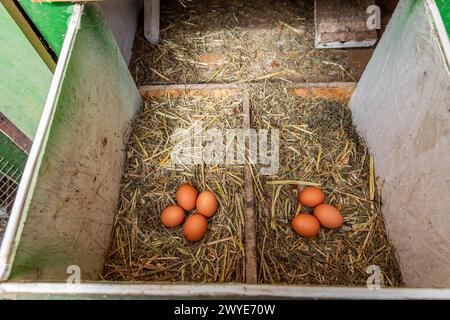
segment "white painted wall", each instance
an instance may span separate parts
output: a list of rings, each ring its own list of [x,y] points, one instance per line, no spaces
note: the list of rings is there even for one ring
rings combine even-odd
[[[379,178],[378,184],[382,189],[383,212],[390,237],[396,247],[404,281],[407,286],[420,287],[450,287],[450,74],[437,32],[435,20],[431,16],[425,0],[401,0],[355,91],[350,103],[356,128],[367,141],[370,151],[374,154],[376,173]]]
[[[135,36],[137,25],[139,12],[143,6],[143,0],[112,0],[110,1],[100,2],[100,6],[111,30],[115,37],[126,62],[129,63],[131,56],[133,41]]]

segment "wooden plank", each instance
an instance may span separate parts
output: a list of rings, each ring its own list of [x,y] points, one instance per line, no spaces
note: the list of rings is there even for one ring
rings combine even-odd
[[[450,300],[450,289],[416,288],[382,288],[374,290],[370,290],[363,286],[355,287],[342,286],[338,287],[297,285],[271,284],[231,284],[227,283],[213,284],[200,283],[196,284],[173,284],[169,283],[159,284],[120,282],[110,282],[102,281],[69,285],[65,283],[21,282],[8,282],[0,283],[0,298],[5,299],[16,299],[44,300],[49,298],[74,300],[99,299],[109,300],[130,299],[142,300],[147,299],[166,299],[170,300],[183,299],[187,300],[206,299],[221,299],[225,300],[248,299],[302,299],[309,300],[313,299],[336,300],[348,299],[353,300],[357,299],[362,300]]]
[[[2,1],[0,4],[0,42],[1,46],[0,55],[0,112],[4,114],[13,123],[30,139],[34,137],[52,78],[52,73],[46,64],[6,9],[5,5]]]
[[[142,86],[138,88],[143,98],[159,98],[167,96],[174,97],[178,97],[186,95],[190,96],[211,97],[220,97],[240,93],[245,86],[231,83],[229,84],[191,84],[169,85]],[[331,83],[294,83],[287,86],[293,94],[303,98],[318,99],[328,99],[343,102],[347,102],[350,98],[356,86],[355,82],[335,82]],[[256,84],[246,84],[246,86],[251,86]]]
[[[98,3],[101,9],[115,38],[127,64],[129,63],[132,53],[132,48],[134,40],[136,36],[136,31],[138,23],[139,14],[141,9],[141,3],[137,0],[128,0],[126,1],[120,0],[118,1],[105,1]]]
[[[32,142],[28,137],[27,137],[10,121],[1,113],[0,114],[0,131],[4,133],[10,139],[21,149],[28,154],[31,148]]]
[[[350,99],[356,87],[356,83],[350,82],[348,83],[338,83],[304,84],[292,84],[290,87],[293,94],[299,97],[310,99],[326,99],[335,101],[340,102],[348,102]]]
[[[144,36],[149,42],[153,44],[157,44],[159,40],[160,22],[160,0],[144,0]]]
[[[315,44],[316,48],[338,48],[361,47],[369,47],[374,45],[377,40],[377,31],[368,29],[367,20],[369,16],[367,13],[367,8],[376,2],[373,0],[336,0],[332,1],[324,0],[315,0],[315,25],[316,31]]]
[[[141,86],[139,89],[141,95],[145,98],[158,98],[167,96],[172,97],[178,97],[186,95],[190,96],[211,97],[220,97],[238,93],[242,90],[242,86],[234,84],[181,84],[179,85],[165,85],[145,86]]]
[[[75,4],[73,18],[70,22],[66,40],[63,46],[42,119],[30,155],[10,219],[18,221],[18,235],[5,234],[10,250],[2,249],[0,253],[0,263],[5,260],[12,265],[9,279],[32,280],[64,281],[70,276],[66,272],[69,265],[76,265],[81,269],[81,280],[96,280],[103,269],[105,256],[109,247],[112,228],[118,204],[120,183],[126,156],[125,147],[129,123],[136,114],[142,102],[134,82],[103,16],[97,6]],[[21,240],[10,242],[13,238]]]
[[[256,231],[255,212],[254,208],[255,204],[254,200],[253,179],[251,164],[250,165],[247,160],[244,166],[244,179],[245,183],[244,188],[245,210],[244,216],[245,250],[245,282],[248,283],[253,284],[257,283],[257,264],[256,241]],[[243,93],[243,125],[244,129],[251,129],[250,112],[250,103],[248,93]]]

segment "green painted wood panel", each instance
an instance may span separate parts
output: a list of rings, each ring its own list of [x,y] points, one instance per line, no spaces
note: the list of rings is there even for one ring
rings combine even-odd
[[[18,0],[20,5],[40,32],[56,55],[59,56],[64,39],[67,27],[67,23],[72,11],[72,3],[49,3],[45,2],[39,3],[31,2],[31,0]]]
[[[0,111],[24,133],[28,138],[33,139],[36,130],[40,119],[52,78],[52,73],[18,26],[0,2]]]
[[[439,9],[445,26],[450,39],[450,0],[436,0],[436,3]]]
[[[126,154],[125,143],[130,122],[143,102],[113,36],[97,5],[86,5],[81,18],[59,88],[54,109],[34,173],[18,233],[19,241],[12,268],[11,279],[58,280],[67,280],[66,268],[70,265],[78,265],[81,269],[82,280],[96,280],[103,268],[104,260],[109,244],[115,214],[117,210],[120,184]]]

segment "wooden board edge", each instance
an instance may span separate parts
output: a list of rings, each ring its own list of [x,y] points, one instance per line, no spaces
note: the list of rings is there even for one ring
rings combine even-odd
[[[257,267],[256,232],[255,209],[253,178],[251,165],[247,160],[244,165],[244,192],[245,208],[244,212],[245,258],[245,282],[251,284],[255,284],[258,282]],[[243,106],[243,125],[246,130],[251,128],[251,117],[249,96],[245,91],[242,96]]]
[[[356,83],[349,82],[347,83],[331,83],[326,85],[322,84],[304,85],[299,85],[299,84],[290,86],[291,91],[295,96],[307,99],[323,99],[335,101],[344,103],[349,101],[356,87]]]
[[[151,98],[172,97],[189,96],[212,97],[222,97],[227,96],[241,92],[242,87],[235,84],[183,84],[179,85],[166,85],[144,86],[140,87],[139,90],[140,93],[143,98]]]
[[[28,154],[31,148],[32,142],[29,138],[8,119],[0,111],[0,131],[2,132],[13,142],[23,151]]]
[[[191,84],[169,85],[140,86],[139,91],[143,98],[156,99],[164,97],[170,97],[174,98],[184,96],[213,97],[222,97],[240,93],[244,86],[233,83],[228,84]],[[310,99],[326,99],[341,102],[348,102],[356,86],[357,82],[332,82],[330,83],[293,83],[286,86],[294,96]],[[254,83],[249,85],[254,85]]]

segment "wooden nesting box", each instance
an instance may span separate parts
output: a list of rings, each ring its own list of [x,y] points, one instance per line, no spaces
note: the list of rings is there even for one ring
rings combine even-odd
[[[447,236],[450,232],[450,152],[450,78],[449,67],[450,55],[448,31],[449,16],[438,11],[448,7],[448,1],[418,0],[401,0],[350,101],[354,122],[373,154],[377,183],[382,191],[382,208],[389,234],[396,248],[406,287],[376,290],[346,287],[309,287],[294,285],[227,284],[187,285],[98,282],[110,239],[118,202],[120,182],[126,155],[125,142],[129,134],[128,126],[141,107],[142,100],[107,21],[97,5],[74,4],[55,71],[48,89],[40,120],[0,251],[0,296],[5,297],[33,297],[45,295],[56,297],[158,297],[162,298],[189,297],[384,298],[450,298],[450,270],[447,260],[450,242]],[[82,280],[91,282],[68,287],[66,281],[73,266],[78,266]],[[294,88],[303,95],[330,94],[330,90],[305,86]],[[347,95],[351,87],[344,85]]]

